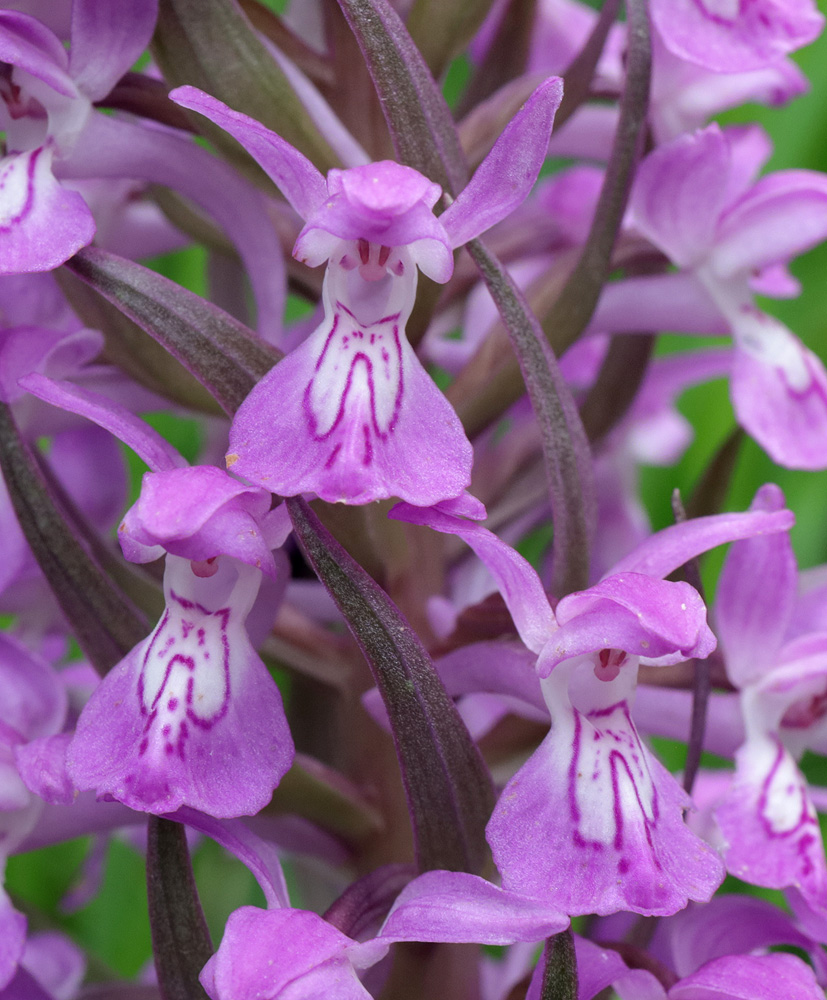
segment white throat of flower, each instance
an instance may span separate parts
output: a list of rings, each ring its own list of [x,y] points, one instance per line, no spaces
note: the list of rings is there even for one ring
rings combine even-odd
[[[186,758],[188,738],[193,728],[208,729],[226,715],[232,693],[232,660],[234,655],[245,655],[249,646],[244,623],[258,591],[261,577],[260,572],[229,557],[218,557],[213,572],[179,557],[167,555],[164,582],[166,605],[164,615],[144,644],[138,686],[138,695],[144,728],[139,748],[139,756]]]
[[[618,669],[611,679],[601,680],[608,673],[598,654],[590,654],[558,664],[548,678],[541,681],[543,695],[550,712],[555,740],[570,743],[570,757],[565,764],[567,771],[568,798],[575,841],[580,846],[603,844],[622,851],[626,846],[626,837],[640,824],[651,828],[657,824],[659,812],[658,796],[648,764],[648,757],[631,718],[631,705],[637,676],[638,658],[615,650]]]
[[[774,317],[760,310],[755,304],[745,276],[736,276],[725,279],[718,276],[708,267],[700,267],[697,272],[699,279],[732,328],[732,334],[739,347],[761,361],[782,370],[787,383],[792,392],[801,394],[807,391],[812,383],[812,375],[807,365],[804,353],[799,342],[786,326]]]

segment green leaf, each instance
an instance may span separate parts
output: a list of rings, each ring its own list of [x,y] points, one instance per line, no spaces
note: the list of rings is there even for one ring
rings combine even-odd
[[[255,385],[280,358],[281,354],[261,340],[247,327],[219,308],[143,266],[94,247],[88,247],[78,253],[64,265],[135,323],[187,369],[215,399],[227,414],[233,414]]]
[[[8,405],[0,402],[0,468],[22,530],[65,616],[71,624],[80,645],[96,669],[103,675],[150,633],[149,623],[104,570],[89,547],[81,541],[76,520],[55,492],[35,453],[21,436]]]
[[[339,164],[338,158],[311,118],[283,72],[237,5],[229,0],[161,0],[153,48],[158,64],[171,87],[187,84],[198,87],[237,110],[254,118],[300,150],[324,173]],[[197,116],[193,116],[196,128],[233,159],[238,159],[241,149],[226,133]]]
[[[478,30],[491,8],[493,0],[415,0],[407,19],[407,29],[434,76],[439,79],[446,70],[451,60],[460,54]]]

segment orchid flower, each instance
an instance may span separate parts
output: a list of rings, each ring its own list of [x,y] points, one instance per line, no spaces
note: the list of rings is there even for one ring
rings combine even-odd
[[[18,770],[15,754],[31,741],[50,736],[59,731],[63,725],[67,710],[66,692],[58,677],[48,664],[10,637],[2,636],[0,640],[0,875],[5,865],[6,857],[16,850],[36,824],[43,802],[29,791]],[[13,976],[25,944],[26,919],[13,905],[0,885],[0,988],[4,987]]]
[[[498,945],[534,943],[560,930],[565,923],[549,905],[496,887],[476,876],[433,870],[414,879],[402,890],[376,935],[359,942],[318,914],[281,905],[265,910],[247,906],[231,914],[220,946],[199,977],[211,1000],[282,1000],[319,994],[345,1000],[367,1000],[372,995],[360,981],[360,974],[383,958],[392,944],[405,941],[430,942],[472,942]],[[643,1000],[698,1000],[714,995],[733,1000],[784,1000],[788,995],[813,1000],[821,995],[813,973],[800,958],[789,955],[756,956],[748,953],[765,945],[783,943],[812,948],[812,944],[785,916],[763,901],[728,897],[704,921],[705,907],[690,912],[696,929],[676,940],[670,959],[678,974],[665,966],[659,971],[668,980],[669,990],[650,971],[629,968],[617,952],[575,936],[580,1000],[589,1000],[613,984],[622,996]],[[530,1000],[540,1000],[543,962],[537,965],[527,995]],[[734,940],[722,931],[736,919],[741,932]],[[527,950],[520,952],[530,962],[533,954]],[[712,927],[720,931],[716,936],[704,932]]]
[[[235,911],[228,920],[221,945],[199,977],[211,1000],[280,1000],[321,995],[339,1000],[370,1000],[371,995],[360,981],[357,973],[379,962],[395,942],[462,942],[500,945],[520,941],[536,942],[567,927],[568,918],[549,904],[505,891],[474,875],[432,870],[411,881],[399,894],[377,935],[362,942],[353,939],[316,913],[287,907],[264,910],[248,906]]]
[[[6,132],[7,155],[0,161],[0,237],[3,247],[2,274],[53,269],[93,239],[95,227],[92,215],[80,194],[62,187],[52,173],[53,160],[69,155],[93,112],[93,101],[104,97],[147,46],[155,22],[158,0],[144,0],[131,6],[128,17],[92,0],[81,0],[73,5],[71,52],[67,52],[60,40],[35,17],[15,11],[0,11],[0,125]]]
[[[669,50],[682,58],[724,74],[760,69],[777,62],[794,50],[813,41],[823,29],[825,19],[812,0],[693,0],[652,0],[652,19]]]
[[[173,130],[154,128],[97,112],[93,104],[104,99],[147,46],[156,23],[158,0],[138,0],[127,7],[114,6],[107,0],[73,0],[69,47],[35,16],[10,10],[0,11],[0,130],[6,132],[6,155],[0,161],[0,274],[46,271],[58,266],[94,239],[96,228],[91,209],[80,193],[63,183],[126,179],[165,185],[187,196],[218,222],[237,247],[245,263],[257,301],[259,330],[271,340],[280,339],[284,293],[283,259],[277,235],[267,219],[265,199],[226,165]],[[133,242],[131,256],[140,248]],[[99,201],[92,189],[92,203]]]
[[[47,434],[52,438],[49,456],[50,467],[79,510],[100,526],[114,526],[123,509],[127,490],[126,469],[117,443],[108,434],[73,415],[62,414],[20,389],[16,380],[34,370],[58,378],[72,377],[117,394],[129,406],[150,408],[158,398],[131,383],[112,367],[92,363],[104,345],[100,332],[84,328],[70,310],[49,274],[29,274],[16,277],[0,276],[0,399],[13,406],[16,421],[28,440]],[[67,626],[20,527],[5,481],[0,480],[0,533],[3,539],[3,559],[0,568],[0,611],[19,615],[14,632],[35,649],[47,635],[60,636],[65,643]]]
[[[787,533],[736,542],[726,560],[718,587],[716,616],[729,678],[740,691],[746,739],[737,752],[734,779],[715,815],[726,842],[725,860],[730,871],[749,882],[774,888],[793,887],[822,919],[827,919],[827,866],[819,823],[806,781],[795,762],[808,747],[823,752],[827,746],[827,631],[793,628],[798,572]],[[778,487],[769,485],[760,490],[751,509],[769,512],[783,508],[784,498]]]
[[[698,593],[686,584],[661,579],[700,552],[734,538],[782,530],[790,525],[789,512],[722,515],[676,526],[649,538],[590,590],[565,596],[553,610],[536,573],[524,559],[484,527],[437,510],[422,510],[400,503],[390,516],[462,537],[483,560],[497,581],[523,643],[536,657],[535,671],[553,725],[546,739],[503,790],[486,831],[505,889],[533,898],[550,899],[569,914],[608,913],[623,910],[662,915],[676,912],[691,899],[709,899],[724,874],[717,854],[686,827],[682,818],[689,798],[642,742],[630,717],[639,660],[661,665],[708,654],[716,646]]]
[[[560,82],[553,78],[541,85],[511,122],[463,192],[438,219],[433,212],[441,187],[411,168],[388,161],[330,172],[326,180],[301,153],[258,123],[191,87],[179,88],[170,95],[180,104],[204,115],[230,133],[254,156],[305,222],[293,250],[295,258],[313,267],[328,261],[323,290],[324,321],[257,385],[239,410],[232,425],[227,465],[236,473],[280,495],[314,493],[325,501],[361,504],[395,495],[421,507],[461,495],[469,482],[473,453],[455,413],[421,366],[405,336],[405,325],[414,304],[418,269],[437,282],[447,282],[453,271],[452,251],[499,222],[525,199],[542,165],[555,112],[561,98]]]
[[[754,141],[755,133],[725,132],[714,125],[654,150],[640,166],[631,198],[631,215],[635,226],[675,263],[695,276],[731,327],[735,348],[730,391],[738,420],[777,463],[796,468],[818,469],[827,466],[827,378],[822,363],[779,321],[758,309],[753,302],[753,287],[766,292],[788,288],[788,277],[779,267],[827,234],[827,177],[811,171],[783,171],[752,182],[752,176],[766,154],[766,144]]]
[[[630,914],[595,920],[590,939],[574,935],[578,975],[578,1000],[589,1000],[608,995],[608,990],[625,1000],[783,1000],[819,1000],[824,993],[818,982],[823,982],[824,962],[819,946],[797,928],[789,916],[763,899],[727,894],[702,905],[692,905],[672,917],[659,921],[644,956],[633,944],[620,943],[625,928],[628,934]],[[544,962],[536,963],[536,950],[514,946],[507,962],[496,963],[510,974],[509,989],[485,995],[485,1000],[506,1000],[514,986],[534,969],[526,1000],[541,1000]],[[815,973],[801,958],[788,954],[766,953],[767,947],[789,944],[806,952],[815,967]]]
[[[653,24],[652,47],[652,87],[650,110],[652,130],[659,145],[706,125],[714,115],[747,102],[761,103],[773,107],[783,106],[809,90],[809,82],[792,58],[780,58],[758,68],[727,72],[718,72],[678,54],[661,38],[657,21]],[[669,19],[663,17],[665,28],[668,32]]]
[[[592,1000],[602,995],[607,987],[614,986],[619,996],[633,1000],[791,1000],[821,1000],[823,993],[810,967],[800,958],[786,954],[748,955],[727,955],[709,962],[695,972],[676,981],[667,990],[652,972],[644,969],[630,968],[614,950],[601,948],[587,940],[578,939],[577,955],[581,987],[578,993],[579,1000]],[[525,1000],[541,1000],[542,965],[538,965]]]
[[[32,374],[20,384],[47,401],[92,419],[128,443],[152,470],[144,475],[140,497],[120,524],[119,537],[126,557],[135,562],[150,562],[166,554],[164,581],[165,611],[153,632],[106,675],[83,710],[67,753],[67,771],[78,790],[91,789],[145,812],[168,813],[185,804],[219,818],[254,814],[264,806],[293,760],[293,747],[277,687],[253,649],[244,624],[254,604],[263,573],[276,579],[278,570],[271,550],[283,543],[291,527],[283,513],[269,515],[270,497],[264,490],[245,486],[214,466],[191,467],[161,436],[120,406],[94,393]]]

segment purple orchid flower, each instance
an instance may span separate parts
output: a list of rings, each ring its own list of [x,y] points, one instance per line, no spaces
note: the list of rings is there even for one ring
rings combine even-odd
[[[70,311],[51,274],[35,274],[0,277],[0,399],[12,405],[18,425],[29,440],[50,435],[49,466],[76,506],[92,522],[105,529],[116,526],[127,496],[126,466],[117,442],[107,433],[74,414],[62,413],[19,387],[17,379],[36,371],[54,378],[70,378],[120,400],[124,406],[140,411],[158,408],[160,398],[133,383],[117,369],[94,361],[104,346],[101,333],[85,328]],[[13,631],[35,649],[48,637],[66,643],[68,627],[21,530],[5,485],[0,481],[0,524],[5,554],[0,567],[0,611],[19,616]]]
[[[166,609],[154,631],[107,674],[83,710],[67,752],[67,771],[75,786],[115,798],[137,810],[168,814],[184,804],[219,818],[255,814],[270,800],[273,789],[292,764],[293,746],[277,688],[249,640],[244,624],[257,596],[262,575],[278,576],[272,549],[282,544],[291,528],[284,512],[269,513],[270,497],[266,491],[243,485],[216,467],[191,467],[165,440],[122,407],[94,393],[31,374],[20,383],[46,401],[94,420],[132,447],[152,471],[145,474],[139,499],[122,521],[118,534],[126,557],[144,563],[166,554],[164,585]]]
[[[59,731],[63,725],[67,710],[66,692],[55,673],[48,664],[10,637],[3,635],[0,639],[0,870],[5,867],[5,858],[18,848],[36,824],[43,803],[29,791],[18,770],[15,754],[31,741],[50,736]],[[5,986],[13,976],[24,947],[26,923],[25,917],[14,909],[0,886],[0,987]]]
[[[28,936],[20,967],[33,978],[44,992],[38,993],[32,991],[30,1000],[39,1000],[42,996],[51,1000],[71,1000],[78,995],[86,970],[86,958],[82,951],[64,934],[56,931],[43,931]],[[12,992],[11,996],[27,997],[25,992],[16,993]]]
[[[201,973],[201,981],[212,1000],[288,1000],[293,997],[323,996],[338,1000],[369,1000],[371,995],[361,983],[357,974],[382,960],[392,944],[403,941],[480,943],[500,945],[516,942],[536,942],[567,927],[568,917],[547,903],[507,892],[478,877],[463,873],[430,871],[411,881],[397,898],[378,934],[363,942],[355,941],[316,913],[286,907],[267,910],[244,906],[230,915],[220,947]]]
[[[265,911],[245,906],[230,915],[218,953],[206,964],[200,979],[211,1000],[250,999],[258,997],[268,1000],[286,998],[301,988],[303,995],[322,995],[341,1000],[367,1000],[370,996],[358,979],[356,969],[372,964],[384,955],[385,948],[365,948],[343,934],[315,913],[287,908]]]
[[[681,267],[692,272],[730,325],[736,347],[730,388],[738,420],[778,463],[795,468],[818,469],[827,466],[827,375],[819,359],[777,320],[756,308],[752,298],[753,275],[776,280],[778,266],[823,238],[827,230],[827,178],[818,173],[800,170],[779,172],[752,183],[752,177],[766,152],[766,144],[755,144],[748,133],[728,133],[713,125],[691,136],[684,136],[652,152],[640,166],[630,204],[634,225]]]
[[[453,271],[452,251],[499,222],[526,198],[543,162],[554,115],[561,98],[560,81],[552,78],[539,87],[504,132],[468,186],[438,219],[432,211],[441,194],[440,187],[409,167],[386,161],[331,172],[326,180],[304,156],[269,130],[192,87],[179,88],[170,95],[181,105],[201,113],[233,135],[264,168],[305,222],[294,249],[294,257],[313,267],[328,261],[323,294],[324,322],[263,379],[240,408],[231,428],[228,468],[282,496],[311,492],[330,502],[364,503],[396,495],[416,505],[430,505],[462,494],[470,480],[472,450],[455,413],[423,369],[403,333],[415,299],[418,268],[435,281],[447,282]]]
[[[673,914],[691,899],[709,899],[724,874],[717,854],[683,824],[683,811],[690,802],[673,777],[656,761],[640,739],[630,716],[639,659],[661,665],[708,654],[715,646],[699,595],[690,586],[660,579],[703,550],[744,535],[783,530],[791,524],[790,512],[756,512],[707,518],[670,528],[647,540],[590,590],[565,596],[553,611],[535,572],[521,556],[482,526],[443,513],[399,504],[390,516],[460,536],[475,550],[496,579],[523,643],[536,655],[536,672],[553,727],[540,747],[504,788],[486,831],[505,888],[533,898],[550,898],[569,914],[608,913],[626,909],[648,914]],[[526,679],[520,674],[514,694],[524,697]],[[503,692],[503,678],[491,690]]]
[[[622,941],[632,928],[632,914],[619,914],[595,921],[589,941],[575,935],[578,975],[578,1000],[591,1000],[611,986],[619,996],[633,1000],[785,1000],[789,997],[811,1000],[821,997],[825,964],[822,948],[798,928],[790,916],[763,899],[727,894],[702,905],[693,904],[671,917],[659,921],[645,953],[635,954],[635,947],[618,944],[618,950],[593,943],[594,938],[603,942]],[[815,969],[793,955],[767,954],[768,947],[794,946],[807,954]],[[535,970],[526,1000],[539,1000],[543,964]],[[643,967],[633,967],[641,958]]]
[[[753,955],[727,955],[709,962],[693,973],[675,982],[667,990],[651,971],[628,967],[618,953],[580,938],[576,939],[579,980],[578,1000],[591,1000],[602,995],[601,991],[613,986],[619,995],[630,1000],[792,1000],[821,1000],[823,993],[810,967],[798,957],[785,954]],[[542,962],[535,971],[525,1000],[541,1000]]]
[[[813,41],[823,29],[824,18],[812,0],[693,0],[652,0],[652,19],[669,50],[680,57],[721,73],[731,73],[760,69],[778,61],[794,50]]]
[[[566,922],[546,904],[497,888],[479,877],[433,870],[417,878],[401,892],[376,936],[358,942],[315,913],[277,905],[267,911],[245,906],[230,915],[220,947],[201,973],[201,981],[212,1000],[285,1000],[319,994],[339,1000],[367,1000],[370,996],[359,975],[382,959],[392,944],[404,941],[515,944],[518,950],[511,977],[517,981],[530,971],[537,951],[527,946],[559,931]],[[684,952],[659,968],[661,980],[647,970],[630,968],[618,952],[575,936],[580,1000],[590,1000],[612,985],[623,996],[643,1000],[704,1000],[713,996],[735,1000],[782,1000],[788,996],[808,1000],[820,996],[814,974],[801,959],[788,955],[755,956],[747,952],[770,943],[812,944],[783,915],[761,900],[733,900],[735,907],[724,902],[724,913],[710,917],[718,935],[695,933]],[[729,919],[745,918],[730,948],[722,948],[725,915]],[[537,964],[527,996],[531,1000],[540,1000],[543,962]],[[492,992],[490,983],[485,996],[502,996]],[[701,907],[692,914],[702,916]]]
[[[17,11],[0,10],[0,129],[6,132],[7,155],[0,161],[0,275],[55,269],[94,238],[96,227],[90,207],[79,192],[61,183],[127,179],[166,185],[186,195],[218,222],[238,248],[257,298],[259,329],[274,342],[280,338],[284,293],[283,259],[279,240],[267,217],[265,199],[228,166],[172,130],[128,121],[96,112],[93,103],[102,100],[147,47],[157,18],[157,0],[137,0],[127,8],[115,8],[106,0],[72,0],[70,48],[37,18]]]
[[[816,981],[812,969],[798,957],[785,954],[737,955],[724,957],[709,963],[691,975],[679,981],[668,992],[669,1000],[733,1000],[784,1000],[794,997],[798,1000],[820,1000],[824,992]]]
[[[714,115],[747,102],[754,102],[776,107],[784,105],[809,90],[808,80],[791,58],[781,58],[755,69],[721,73],[675,54],[662,39],[655,22],[652,35],[652,80],[650,104],[650,120],[658,145],[706,125]]]
[[[62,187],[52,174],[53,161],[70,153],[93,111],[92,102],[106,95],[117,80],[127,71],[148,44],[157,14],[157,0],[144,0],[131,6],[128,14],[92,0],[76,0],[72,12],[72,44],[70,53],[46,26],[28,14],[5,10],[0,14],[0,125],[5,131],[8,154],[0,163],[0,238],[4,247],[2,274],[54,268],[92,240],[95,230],[94,218],[80,195]]]
[[[749,882],[767,887],[796,889],[822,921],[827,919],[827,865],[818,817],[805,780],[795,761],[808,748],[827,751],[827,632],[820,629],[800,632],[793,627],[798,573],[787,533],[736,542],[726,560],[718,588],[715,611],[729,678],[740,691],[746,739],[736,754],[736,769],[733,782],[715,814],[726,843],[725,860],[730,871]],[[784,497],[778,487],[766,486],[757,494],[752,509],[770,512],[784,507]]]
[[[814,968],[817,978],[823,983],[827,974],[827,960],[821,946],[786,912],[764,899],[736,894],[723,894],[702,905],[693,905],[662,922],[652,942],[652,952],[679,977],[689,977],[709,963],[728,956],[766,953],[769,948],[781,946],[794,947],[807,956]]]

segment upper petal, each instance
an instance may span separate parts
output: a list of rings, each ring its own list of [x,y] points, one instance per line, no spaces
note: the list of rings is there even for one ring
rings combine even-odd
[[[454,248],[461,246],[502,220],[524,201],[534,184],[545,159],[554,116],[562,98],[562,81],[557,77],[550,77],[537,88],[509,123],[473,176],[472,180],[440,218]]]
[[[76,88],[67,71],[68,61],[66,51],[57,37],[37,19],[27,14],[4,9],[0,14],[0,61],[20,68],[42,80],[63,96],[72,97],[76,95]]]
[[[523,641],[529,649],[539,653],[557,629],[555,616],[537,573],[523,557],[490,531],[476,523],[447,514],[435,509],[418,509],[406,504],[397,504],[388,516],[412,523],[426,525],[434,530],[459,536],[474,550],[495,578]]]
[[[170,98],[180,105],[204,115],[239,141],[268,174],[299,215],[306,219],[322,204],[327,195],[327,186],[321,173],[304,155],[280,137],[250,117],[233,110],[218,100],[191,86],[183,86],[170,91]]]
[[[328,196],[310,216],[296,243],[293,253],[296,258],[313,266],[328,258],[336,245],[328,239],[363,241],[385,248],[406,247],[422,270],[435,280],[445,282],[450,278],[453,268],[451,244],[440,220],[433,214],[433,207],[441,192],[439,187],[414,169],[389,161],[380,161],[344,170],[331,170],[328,177]]]
[[[556,612],[560,627],[545,647],[538,669],[541,676],[546,676],[558,662],[583,654],[603,649],[616,649],[647,658],[673,662],[693,656],[705,656],[715,648],[715,640],[706,623],[706,609],[698,593],[687,584],[659,580],[637,573],[626,573],[607,578],[588,590],[567,595],[557,605]]]
[[[186,559],[200,561],[224,554],[267,572],[274,574],[272,555],[259,523],[269,509],[270,497],[264,490],[245,485],[216,467],[199,466],[145,473],[139,499],[126,514],[119,529],[119,537],[125,555],[134,561],[145,561],[157,558],[160,553],[150,547],[159,546]]]
[[[726,203],[727,185],[721,181],[730,173],[730,153],[726,138],[716,124],[691,135],[685,135],[654,150],[640,163],[630,198],[630,209],[634,225],[677,264],[690,267],[703,259],[713,246],[719,217]]]
[[[77,86],[93,101],[103,98],[134,63],[150,42],[157,16],[158,0],[131,0],[128,5],[113,4],[108,0],[73,0],[72,7],[71,46],[69,64],[70,72]]]
[[[662,530],[651,536],[631,553],[615,565],[611,573],[634,572],[662,578],[672,573],[690,559],[719,545],[738,539],[787,530],[794,524],[794,514],[785,509],[771,512],[755,511],[714,515],[692,519]]]
[[[718,632],[725,651],[727,672],[731,680],[739,687],[757,678],[775,664],[791,618],[797,583],[797,568],[788,533],[781,532],[757,536],[733,543],[728,554],[719,580],[715,607]],[[783,510],[785,503],[782,491],[772,483],[759,488],[750,510],[774,511]]]

